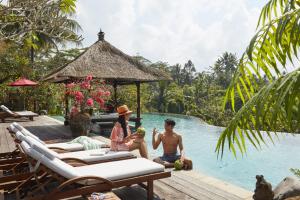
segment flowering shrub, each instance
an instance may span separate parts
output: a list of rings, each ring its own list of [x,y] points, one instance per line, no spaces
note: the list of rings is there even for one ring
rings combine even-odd
[[[100,82],[96,80],[95,79],[94,81],[92,76],[87,76],[83,81],[75,83],[75,82],[67,84],[66,87],[66,94],[73,99],[75,108],[71,109],[75,112],[84,112],[89,109],[98,108],[102,110],[106,110],[105,104],[105,100],[110,96],[110,92],[108,88],[105,84],[104,82]],[[72,111],[71,113],[72,116]]]

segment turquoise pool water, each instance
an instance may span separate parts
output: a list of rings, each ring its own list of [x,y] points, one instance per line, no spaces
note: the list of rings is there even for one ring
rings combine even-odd
[[[240,156],[236,159],[231,152],[226,151],[222,160],[218,160],[215,152],[214,151],[219,136],[223,128],[209,125],[202,122],[197,118],[178,115],[142,114],[143,121],[142,122],[146,130],[146,140],[148,145],[148,149],[151,156],[159,156],[162,152],[162,147],[161,145],[158,151],[153,151],[151,146],[152,132],[153,127],[155,127],[161,132],[163,131],[164,121],[167,118],[171,118],[175,120],[177,124],[175,128],[175,131],[182,134],[185,151],[187,156],[193,160],[194,165],[194,169],[205,174],[218,178],[252,191],[254,190],[256,181],[255,176],[258,174],[263,174],[267,180],[271,182],[274,188],[284,177],[294,175],[288,170],[291,168],[300,168],[300,136],[294,136],[290,134],[282,134],[279,141],[275,140],[275,145],[268,141],[268,147],[264,146],[258,151],[248,143],[248,149],[247,153],[244,157]]]

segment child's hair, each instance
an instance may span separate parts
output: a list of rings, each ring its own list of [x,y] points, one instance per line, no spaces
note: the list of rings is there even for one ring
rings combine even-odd
[[[165,122],[167,125],[171,125],[173,128],[176,124],[176,122],[174,120],[170,119],[166,119]]]

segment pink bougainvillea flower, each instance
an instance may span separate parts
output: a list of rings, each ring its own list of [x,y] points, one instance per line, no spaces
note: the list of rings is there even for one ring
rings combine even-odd
[[[103,94],[106,96],[110,96],[111,95],[110,91],[107,91]]]
[[[104,104],[104,100],[101,98],[97,97],[96,100],[97,102],[100,106]]]
[[[87,100],[86,104],[91,107],[94,105],[94,100],[91,98],[87,99]]]
[[[93,79],[92,75],[89,75],[86,77],[86,81],[91,81]]]
[[[80,86],[82,89],[90,89],[91,87],[90,83],[86,81],[85,81],[81,83]]]
[[[84,95],[81,93],[83,92],[78,91],[74,92],[75,98],[75,100],[78,102],[82,102],[83,98],[84,100]]]
[[[73,82],[66,85],[67,88],[72,88],[76,86],[77,85]]]
[[[103,96],[104,92],[103,90],[98,90],[97,95],[99,96]]]

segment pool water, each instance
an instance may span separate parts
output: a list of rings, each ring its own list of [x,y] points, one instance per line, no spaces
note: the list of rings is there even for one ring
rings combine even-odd
[[[220,179],[252,191],[254,190],[256,181],[255,176],[262,174],[272,185],[274,188],[285,176],[293,176],[289,169],[292,168],[300,168],[300,135],[282,134],[279,137],[279,141],[274,137],[275,145],[274,145],[267,139],[268,146],[262,146],[262,149],[258,151],[248,142],[246,142],[247,148],[247,155],[241,156],[239,154],[237,159],[226,149],[222,160],[217,159],[217,155],[215,152],[215,147],[223,128],[209,125],[201,121],[197,118],[178,115],[156,114],[143,114],[142,117],[143,118],[142,123],[146,130],[146,141],[148,145],[148,150],[151,157],[161,156],[162,152],[162,146],[160,145],[159,149],[155,151],[152,148],[152,131],[155,126],[161,133],[164,129],[164,120],[168,118],[174,119],[176,123],[175,131],[183,136],[183,143],[186,154],[186,156],[193,160],[194,170]]]
[[[175,132],[180,133],[183,137],[184,148],[187,156],[193,160],[194,169],[205,174],[218,178],[252,191],[255,189],[256,175],[261,174],[275,187],[284,177],[293,175],[289,169],[292,168],[300,168],[300,135],[296,136],[289,134],[284,134],[279,136],[280,140],[274,139],[275,146],[271,141],[267,142],[268,146],[262,146],[262,149],[259,151],[252,147],[250,143],[247,143],[247,155],[241,156],[240,154],[236,159],[233,154],[228,151],[224,152],[223,160],[218,160],[215,151],[216,144],[223,129],[224,128],[208,125],[197,118],[177,115],[144,114],[142,123],[146,130],[146,139],[148,146],[149,153],[153,156],[157,156],[162,154],[162,146],[160,146],[158,151],[153,151],[151,143],[152,137],[152,130],[155,126],[161,133],[164,129],[164,120],[168,118],[174,119],[176,123]]]

